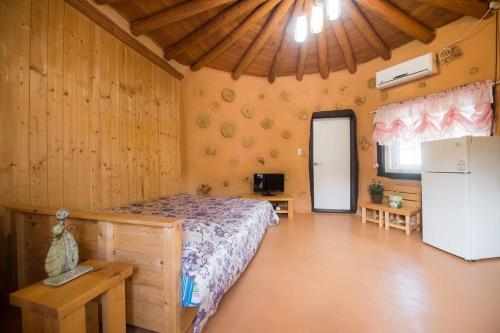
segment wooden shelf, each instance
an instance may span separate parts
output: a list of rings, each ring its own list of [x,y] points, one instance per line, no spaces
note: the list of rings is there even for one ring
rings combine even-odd
[[[294,199],[292,196],[285,194],[279,194],[272,196],[264,196],[260,194],[252,193],[250,194],[246,194],[240,195],[241,198],[252,199],[263,200],[267,201],[271,203],[281,203],[286,202],[286,206],[279,210],[275,210],[277,214],[287,214],[289,219],[293,218],[293,214],[294,210],[293,209]]]

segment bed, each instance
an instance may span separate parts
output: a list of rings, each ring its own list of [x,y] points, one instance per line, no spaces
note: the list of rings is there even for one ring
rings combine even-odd
[[[102,212],[74,211],[68,223],[75,229],[82,258],[96,258],[118,262],[134,263],[134,274],[126,287],[127,307],[127,322],[138,327],[164,332],[183,332],[190,326],[195,333],[199,333],[210,316],[214,313],[223,294],[233,285],[253,257],[268,227],[277,224],[279,220],[272,206],[267,201],[226,197],[211,197],[182,194],[114,208]],[[43,258],[45,251],[37,251],[37,259],[31,256],[37,235],[47,234],[56,209],[25,207],[11,207],[9,211],[17,237],[18,279],[19,287],[32,282],[43,276]]]

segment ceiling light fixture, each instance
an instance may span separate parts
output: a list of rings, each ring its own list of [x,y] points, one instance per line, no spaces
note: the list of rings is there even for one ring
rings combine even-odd
[[[324,22],[324,9],[326,6],[326,13],[329,20],[335,20],[340,18],[341,14],[341,0],[317,0],[312,3],[312,8],[304,8],[304,12],[311,12],[310,25],[311,32],[315,34],[319,33],[323,30]],[[296,17],[295,26],[295,33],[294,38],[296,42],[301,43],[306,41],[308,33],[308,19],[306,14],[303,13]]]
[[[298,16],[297,15],[296,22],[295,33],[294,38],[296,42],[301,43],[305,41],[307,37],[308,33],[307,20],[307,16],[303,13]]]
[[[323,4],[321,1],[317,1],[312,5],[311,16],[311,32],[315,34],[320,33],[323,29],[324,13],[323,8]]]
[[[341,14],[341,5],[340,0],[327,0],[326,3],[326,7],[327,15],[329,20],[334,20],[339,19],[339,18]]]

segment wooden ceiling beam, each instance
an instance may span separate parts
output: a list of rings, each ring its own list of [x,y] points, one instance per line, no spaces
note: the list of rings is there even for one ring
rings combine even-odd
[[[430,43],[435,37],[435,32],[416,20],[385,0],[357,0],[355,1],[367,9],[375,13],[387,22],[410,36],[419,40],[425,43]]]
[[[338,18],[337,20],[329,21],[330,22],[339,43],[343,56],[346,67],[350,73],[355,73],[357,69],[356,61],[355,60],[350,42],[344,28],[342,21]]]
[[[249,1],[237,2],[229,7],[222,11],[178,42],[168,47],[164,51],[164,55],[166,59],[170,59],[175,58],[190,48],[202,39],[207,37],[228,23],[240,17],[251,10],[255,9],[255,8],[266,0],[247,0]]]
[[[350,0],[344,0],[344,8],[347,14],[351,19],[366,40],[377,54],[385,60],[389,60],[391,57],[391,51],[384,43],[364,16],[356,5]]]
[[[125,1],[123,0],[94,0],[96,4],[101,5],[109,5],[119,3]]]
[[[318,56],[319,70],[320,74],[323,79],[328,79],[329,75],[328,54],[328,48],[326,32],[326,24],[323,30],[317,34],[316,42],[317,41]],[[324,20],[327,21],[327,19]]]
[[[234,1],[235,0],[188,0],[188,1],[180,3],[162,10],[147,17],[138,19],[132,22],[130,26],[130,30],[135,36],[147,33],[163,27],[167,25],[183,19],[222,5],[226,3]]]
[[[471,16],[479,19],[487,12],[488,8],[488,4],[482,1],[478,0],[416,0],[420,2],[425,3],[451,11],[463,15]]]
[[[288,48],[288,44],[291,39],[291,36],[293,32],[293,25],[295,18],[301,13],[303,0],[296,0],[294,6],[292,13],[285,27],[282,37],[281,42],[273,60],[273,64],[268,76],[268,80],[270,83],[274,83],[278,75],[281,64],[286,55]]]
[[[283,0],[273,11],[264,26],[238,63],[232,73],[232,78],[235,80],[239,79],[248,67],[259,53],[275,31],[290,8],[294,0]]]
[[[308,45],[308,41],[306,38],[306,41],[305,41],[300,44],[299,53],[297,64],[296,75],[297,80],[300,81],[303,79],[304,72],[306,59],[307,57]],[[308,20],[308,28],[309,26],[309,18],[311,17],[311,13],[310,9],[312,4],[312,0],[305,0],[303,9],[308,10],[307,14]]]
[[[196,71],[200,69],[208,64],[215,58],[233,44],[253,27],[257,22],[274,8],[282,0],[267,0],[253,12],[237,27],[218,43],[215,47],[211,49],[206,53],[199,59],[191,65],[191,69]]]

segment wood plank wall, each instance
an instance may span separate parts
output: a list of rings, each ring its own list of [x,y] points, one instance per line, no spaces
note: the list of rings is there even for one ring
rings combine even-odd
[[[180,186],[180,147],[179,134],[180,82],[169,74],[115,38],[61,0],[0,0],[0,205],[34,205],[97,210],[179,192]],[[8,285],[8,261],[14,259],[8,250],[10,226],[7,220],[0,217],[0,301],[5,301]]]
[[[0,204],[23,204],[88,209],[100,209],[178,192],[180,179],[179,124],[180,82],[113,37],[61,0],[0,0]]]

